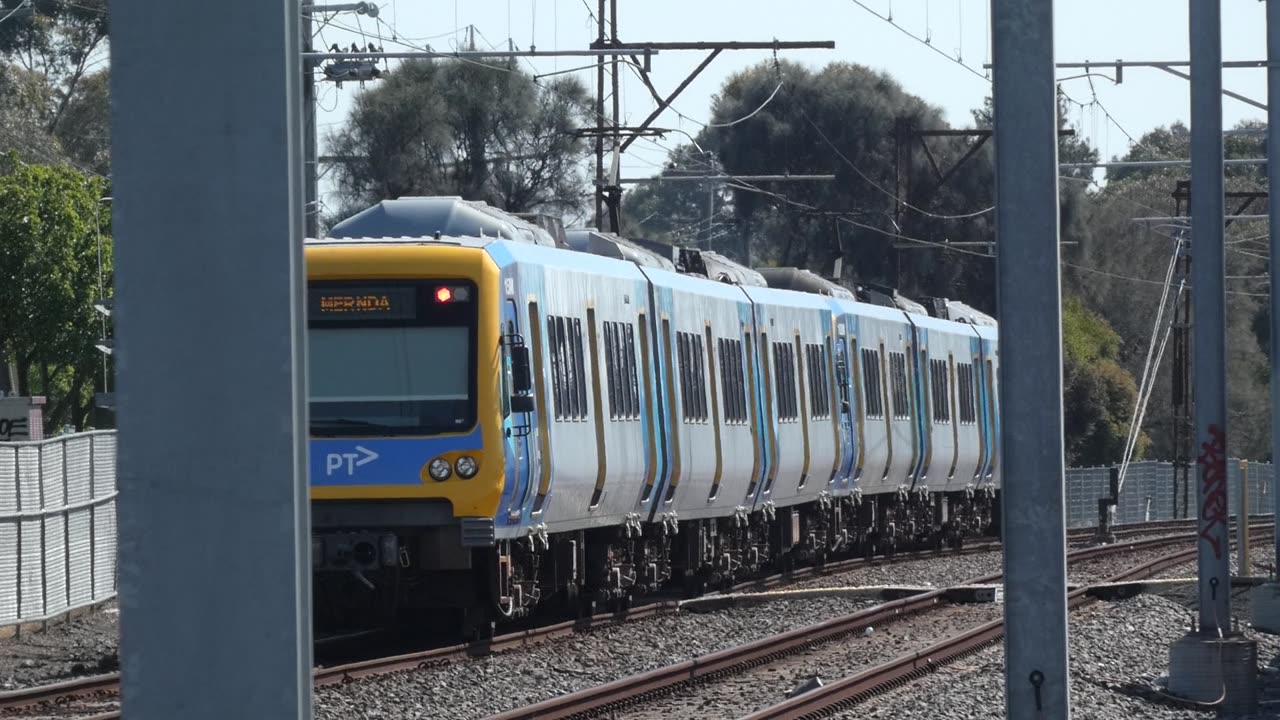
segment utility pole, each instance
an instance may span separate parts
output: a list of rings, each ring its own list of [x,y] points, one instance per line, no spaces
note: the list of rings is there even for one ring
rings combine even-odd
[[[319,238],[318,167],[318,159],[314,70],[317,62],[304,56],[302,62],[302,76],[301,80],[303,125],[305,194],[304,198],[305,216],[304,232],[306,237]],[[305,54],[314,51],[313,42],[312,5],[306,4],[303,0],[301,17],[303,50]]]
[[[162,718],[310,720],[312,692],[310,514],[305,445],[307,438],[303,177],[301,17],[297,0],[225,0],[216,3],[113,0],[108,5],[111,28],[113,189],[117,243],[115,253],[119,495],[118,499],[121,716],[133,720]],[[187,61],[224,55],[233,36],[237,62],[250,72],[229,72],[224,63]]]
[[[1010,718],[1069,719],[1064,448],[1059,226],[1057,93],[1054,69],[1054,2],[992,0],[993,58],[993,127],[995,132],[998,319],[1001,337],[1018,341],[1001,343],[999,367],[1003,476],[1013,480],[1003,485],[1001,529],[1004,541],[1006,714]],[[1021,400],[1033,396],[1044,400],[1028,404]]]
[[[315,238],[319,236],[320,203],[318,197],[318,180],[319,172],[316,118],[316,89],[314,73],[318,66],[313,45],[314,32],[313,25],[313,14],[319,12],[354,12],[376,18],[378,14],[378,7],[370,2],[361,2],[341,4],[319,5],[301,0],[302,66],[301,88],[302,98],[305,193],[305,236]]]
[[[1272,457],[1280,464],[1280,290],[1280,263],[1274,259],[1280,258],[1280,202],[1269,202],[1270,277],[1271,377]],[[1267,0],[1266,13],[1267,39],[1267,103],[1268,107],[1267,156],[1268,189],[1280,188],[1280,0]],[[1271,581],[1255,590],[1251,598],[1251,620],[1255,628],[1274,634],[1280,633],[1280,559],[1277,568],[1273,568]],[[1275,476],[1272,497],[1277,534],[1275,538],[1276,548],[1280,549],[1280,471]]]
[[[1222,132],[1222,47],[1221,0],[1189,0],[1191,91],[1191,194],[1193,318],[1193,370],[1197,458],[1199,547],[1199,626],[1171,645],[1168,688],[1172,694],[1202,702],[1220,702],[1219,711],[1251,713],[1257,704],[1257,644],[1232,629],[1230,610],[1230,545],[1228,523],[1229,500],[1227,462],[1229,447],[1226,433],[1225,348],[1224,144]]]
[[[603,229],[604,194],[607,187],[601,182],[605,179],[603,146],[604,140],[604,106],[605,92],[604,88],[605,58],[602,56],[597,59],[597,87],[596,104],[595,169],[597,182],[595,188],[595,216],[594,227]],[[603,48],[606,41],[606,0],[598,0],[597,22],[598,26],[597,44]],[[616,122],[613,136],[616,140]]]
[[[1193,415],[1190,338],[1193,325],[1191,315],[1191,254],[1185,226],[1179,228],[1177,236],[1178,245],[1174,281],[1184,286],[1183,295],[1174,308],[1173,337],[1174,351],[1171,390],[1173,418],[1171,429],[1174,450],[1173,471],[1173,500],[1172,517],[1185,519],[1189,514],[1191,478],[1191,451],[1190,442],[1194,437],[1195,425]],[[1252,218],[1243,214],[1255,201],[1268,198],[1268,192],[1250,191],[1231,191],[1223,193],[1225,199],[1242,201],[1224,220],[1224,229],[1237,220]],[[1179,180],[1172,195],[1175,202],[1175,212],[1171,218],[1134,218],[1135,221],[1158,222],[1184,222],[1183,212],[1191,198],[1191,181]]]
[[[621,183],[606,177],[605,138],[610,140],[608,147],[612,157],[611,167],[618,169],[621,157],[638,137],[661,134],[651,125],[706,67],[722,52],[728,50],[771,50],[810,49],[834,49],[834,41],[782,41],[762,42],[740,41],[646,42],[622,42],[618,37],[617,0],[597,0],[597,38],[590,48],[598,50],[627,51],[636,65],[640,66],[639,54],[647,50],[670,51],[706,51],[709,55],[667,96],[660,95],[652,82],[647,65],[639,68],[640,78],[658,106],[636,127],[620,126],[618,54],[608,64],[603,57],[597,59],[596,70],[597,75],[596,120],[594,130],[583,134],[593,136],[595,141],[595,227],[603,230],[607,210],[610,232],[620,232]],[[605,114],[605,73],[610,74],[611,116]]]

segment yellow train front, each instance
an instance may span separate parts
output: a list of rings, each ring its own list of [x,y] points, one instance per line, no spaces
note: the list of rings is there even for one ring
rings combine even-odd
[[[490,590],[485,568],[492,566],[495,514],[503,492],[505,467],[499,372],[500,360],[498,270],[479,242],[387,238],[385,229],[380,238],[308,240],[307,247],[310,425],[309,461],[312,504],[312,549],[316,624],[343,627],[383,624],[409,615],[416,623],[430,618],[448,626],[480,621]],[[387,223],[374,208],[356,217],[355,227]]]

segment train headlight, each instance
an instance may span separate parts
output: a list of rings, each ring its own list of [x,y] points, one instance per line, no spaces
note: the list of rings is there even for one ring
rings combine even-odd
[[[449,462],[444,458],[436,458],[429,464],[428,471],[431,477],[437,481],[445,481],[451,476],[451,468]]]
[[[458,475],[464,479],[469,479],[475,476],[478,470],[478,466],[474,458],[467,456],[462,456],[456,462],[454,467]]]

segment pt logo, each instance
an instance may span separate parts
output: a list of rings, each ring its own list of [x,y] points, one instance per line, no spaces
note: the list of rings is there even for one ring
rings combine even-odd
[[[326,475],[331,476],[345,468],[345,475],[352,476],[355,472],[355,468],[371,463],[379,458],[379,454],[357,445],[354,449],[357,452],[341,453],[327,453],[326,458]]]

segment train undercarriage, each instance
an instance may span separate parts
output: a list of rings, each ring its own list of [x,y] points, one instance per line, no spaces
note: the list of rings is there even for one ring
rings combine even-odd
[[[316,627],[409,626],[480,639],[519,622],[622,610],[641,599],[674,594],[692,597],[778,572],[850,557],[889,556],[905,550],[960,548],[967,539],[999,536],[999,491],[987,488],[951,493],[903,490],[889,495],[828,497],[800,506],[763,509],[726,518],[682,521],[666,516],[653,523],[630,522],[620,526],[499,541],[493,547],[469,548],[450,542],[446,535],[407,527],[348,534],[352,548],[377,538],[384,553],[372,568],[317,572],[314,577]]]

